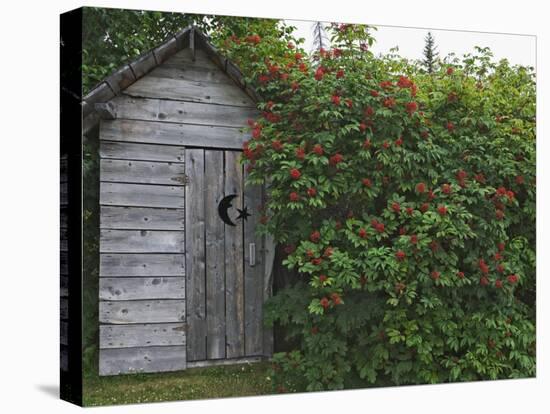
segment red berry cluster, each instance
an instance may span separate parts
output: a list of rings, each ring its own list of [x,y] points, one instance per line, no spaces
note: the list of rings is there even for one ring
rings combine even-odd
[[[372,219],[371,222],[371,226],[379,233],[383,233],[385,230],[385,225],[377,220],[378,219]]]
[[[310,236],[310,240],[315,243],[319,242],[321,236],[320,232],[316,230],[317,231],[313,231]]]
[[[406,253],[404,251],[400,250],[398,250],[395,254],[396,259],[399,261],[403,261],[406,257]]]
[[[297,168],[292,168],[290,171],[290,175],[292,179],[297,180],[301,177],[301,173],[300,170],[296,169]]]

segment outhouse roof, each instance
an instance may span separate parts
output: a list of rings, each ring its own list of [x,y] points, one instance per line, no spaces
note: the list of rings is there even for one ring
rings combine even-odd
[[[100,117],[95,109],[95,105],[107,102],[175,54],[186,48],[203,50],[219,69],[228,75],[255,103],[261,99],[257,92],[245,82],[243,75],[238,67],[232,62],[221,54],[212,44],[207,36],[194,26],[188,26],[170,37],[158,46],[144,53],[132,61],[122,66],[96,85],[82,100],[83,133],[85,133],[98,123]]]

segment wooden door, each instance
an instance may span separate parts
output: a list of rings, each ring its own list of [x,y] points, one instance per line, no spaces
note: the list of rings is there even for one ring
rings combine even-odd
[[[187,323],[187,361],[199,361],[256,356],[264,354],[263,344],[262,309],[264,290],[264,259],[263,238],[256,235],[255,229],[259,219],[262,194],[261,187],[244,187],[245,172],[239,162],[240,152],[231,150],[199,149],[186,148],[185,163],[188,181],[185,194],[186,307]]]

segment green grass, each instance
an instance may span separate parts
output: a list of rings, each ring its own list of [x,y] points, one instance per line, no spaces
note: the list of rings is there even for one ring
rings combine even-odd
[[[91,406],[124,404],[167,401],[263,395],[272,393],[271,381],[268,375],[268,362],[208,368],[195,368],[173,373],[151,374],[140,374],[100,377],[96,375],[84,378],[84,406]]]

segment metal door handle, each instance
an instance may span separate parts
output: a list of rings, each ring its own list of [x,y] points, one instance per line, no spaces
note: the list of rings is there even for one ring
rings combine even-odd
[[[249,264],[250,266],[254,266],[256,261],[255,252],[256,254],[256,248],[255,243],[249,243]]]

